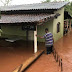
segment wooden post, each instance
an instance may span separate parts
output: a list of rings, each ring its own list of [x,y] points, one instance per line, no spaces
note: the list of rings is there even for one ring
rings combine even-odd
[[[59,57],[59,67],[60,65],[60,55]]]
[[[66,33],[69,33],[69,27],[68,29],[69,24],[67,19],[67,28],[68,32]]]
[[[0,37],[2,33],[1,27],[0,28]]]
[[[62,60],[61,58],[61,72],[63,71]]]
[[[68,19],[67,21],[67,30],[68,28]]]
[[[34,31],[34,53],[38,52],[37,51],[37,35],[36,37],[37,33],[37,25],[36,27],[36,31]]]
[[[28,29],[26,32],[26,46],[28,49]]]
[[[26,32],[26,39],[28,42],[28,29]]]
[[[58,53],[57,56],[56,62],[58,62]]]
[[[71,18],[70,20],[70,26],[69,24],[70,28],[69,26],[71,32]]]

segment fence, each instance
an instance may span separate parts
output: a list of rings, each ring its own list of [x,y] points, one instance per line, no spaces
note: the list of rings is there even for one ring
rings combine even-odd
[[[59,63],[59,67],[61,67],[61,72],[63,72],[63,65],[62,60],[56,51],[54,47],[53,48],[53,55],[57,63],[58,62]]]

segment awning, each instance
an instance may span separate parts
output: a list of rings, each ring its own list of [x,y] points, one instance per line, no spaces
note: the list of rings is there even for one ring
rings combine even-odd
[[[0,24],[7,23],[23,23],[21,22],[25,23],[28,22],[26,23],[31,22],[40,22],[49,20],[51,18],[55,18],[53,17],[60,15],[58,14],[25,14],[19,15],[21,14],[17,14],[13,15],[1,15]]]

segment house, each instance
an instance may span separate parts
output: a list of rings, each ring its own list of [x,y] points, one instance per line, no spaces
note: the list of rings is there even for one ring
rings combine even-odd
[[[64,6],[68,4],[68,2],[51,2],[49,3],[40,3],[34,4],[18,5],[8,6],[4,7],[0,7],[1,11],[0,27],[2,31],[1,38],[7,38],[6,41],[9,41],[14,42],[14,41],[22,39],[28,41],[34,41],[34,53],[38,52],[37,51],[37,41],[39,42],[44,42],[44,39],[39,39],[38,37],[38,41],[36,35],[37,34],[43,36],[45,33],[45,28],[48,28],[50,32],[52,32],[54,39],[54,41],[56,41],[60,39],[62,36],[63,38],[64,23]]]

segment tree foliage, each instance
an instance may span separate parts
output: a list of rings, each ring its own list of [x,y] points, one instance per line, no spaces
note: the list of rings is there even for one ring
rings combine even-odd
[[[66,1],[70,1],[68,0],[63,0]]]
[[[54,2],[59,1],[70,1],[68,0],[53,0],[54,1]],[[46,0],[44,1],[41,2],[51,2],[52,0]]]
[[[8,6],[9,4],[12,0],[0,0],[0,1],[4,6]]]
[[[69,11],[68,12],[71,16],[72,18],[72,1],[70,4],[65,6],[65,11]]]
[[[50,2],[52,0],[44,0],[46,1],[41,1],[44,2]]]

